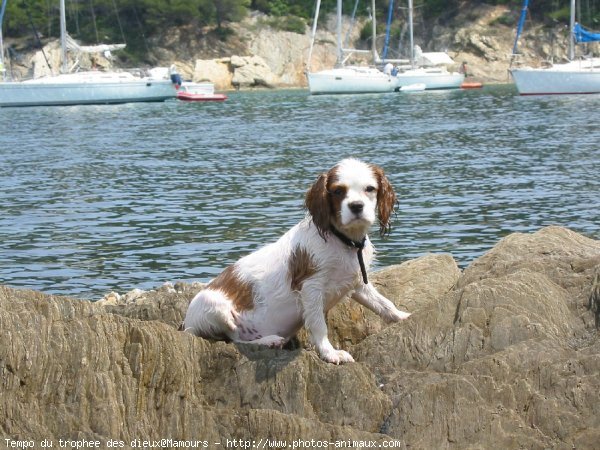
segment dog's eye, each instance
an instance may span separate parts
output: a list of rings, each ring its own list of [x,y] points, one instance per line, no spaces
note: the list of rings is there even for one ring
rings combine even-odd
[[[336,188],[335,190],[334,188],[333,194],[337,196],[343,196],[344,194],[344,189],[342,188]]]
[[[366,192],[370,193],[376,191],[376,188],[373,186],[367,186],[365,190]]]

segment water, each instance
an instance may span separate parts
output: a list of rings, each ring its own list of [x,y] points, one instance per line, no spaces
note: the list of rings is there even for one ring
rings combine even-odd
[[[344,157],[355,156],[383,167],[396,189],[400,206],[388,239],[372,236],[379,253],[378,267],[398,263],[424,254],[450,252],[464,267],[511,232],[531,232],[550,224],[562,225],[596,239],[600,238],[600,130],[596,118],[600,96],[519,97],[511,86],[495,86],[483,90],[348,96],[308,96],[306,91],[283,91],[235,93],[223,104],[184,103],[176,101],[152,104],[0,109],[0,283],[96,300],[110,290],[150,289],[169,281],[206,281],[241,256],[276,238],[303,217],[303,195],[314,179]]]

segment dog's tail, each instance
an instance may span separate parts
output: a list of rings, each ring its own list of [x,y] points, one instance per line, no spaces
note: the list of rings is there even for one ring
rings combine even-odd
[[[237,314],[234,310],[231,301],[222,293],[216,290],[206,289],[197,294],[189,305],[184,321],[182,325],[183,331],[188,332],[201,337],[213,339],[225,339],[232,338],[237,328],[236,322]]]

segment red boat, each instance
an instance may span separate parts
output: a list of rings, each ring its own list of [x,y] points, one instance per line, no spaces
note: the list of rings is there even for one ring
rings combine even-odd
[[[460,89],[478,89],[483,87],[483,84],[479,82],[463,82],[460,87],[462,88]]]
[[[211,83],[190,83],[184,82],[178,90],[176,96],[179,100],[186,101],[223,101],[227,99],[226,94],[214,94],[214,85]]]
[[[211,95],[201,94],[196,94],[187,92],[183,92],[179,91],[177,94],[177,99],[185,101],[223,101],[227,99],[227,96],[224,94],[215,94]]]

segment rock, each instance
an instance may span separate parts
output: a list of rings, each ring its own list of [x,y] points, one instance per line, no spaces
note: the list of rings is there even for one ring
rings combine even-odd
[[[60,45],[60,41],[54,40],[45,45],[42,50],[35,51],[31,57],[30,65],[33,78],[37,78],[55,75],[61,73],[62,65],[62,51]],[[87,71],[92,70],[112,70],[112,60],[107,59],[102,53],[67,52],[67,67],[79,70]]]
[[[189,303],[196,293],[202,289],[205,285],[201,283],[186,284],[180,283],[174,286],[168,282],[159,289],[146,292],[135,289],[123,295],[115,293],[110,293],[94,305],[103,307],[105,311],[123,316],[147,321],[152,320],[160,321],[177,329],[182,322]]]
[[[233,75],[230,69],[230,58],[218,58],[220,59],[204,60],[198,59],[196,62],[194,72],[192,77],[192,81],[199,82],[209,81],[215,84],[215,90],[226,90],[231,88],[231,83]]]
[[[264,62],[269,68],[270,71],[277,80],[277,85],[288,86],[296,86],[305,84],[306,80],[304,72],[306,66],[303,56],[310,43],[308,37],[308,33],[301,35],[296,33],[283,31],[277,32],[269,28],[260,28],[252,38],[248,45],[250,54],[256,55],[260,55]],[[277,38],[273,40],[273,33],[276,33]]]
[[[396,440],[397,448],[594,448],[600,438],[600,347],[598,315],[600,299],[600,242],[559,227],[549,227],[532,234],[510,234],[461,273],[450,255],[428,255],[369,275],[372,282],[399,307],[414,313],[407,321],[386,326],[377,317],[349,301],[334,307],[328,319],[331,339],[350,351],[358,362],[339,366],[324,363],[309,349],[274,350],[247,345],[208,341],[176,330],[189,302],[202,285],[168,284],[150,292],[112,293],[95,303],[0,286],[0,433],[3,439],[75,439],[122,440],[128,449],[133,439],[207,440],[214,449],[214,443],[233,439],[285,441],[291,447],[293,440],[372,441]]]
[[[234,71],[233,77],[231,82],[234,87],[238,88],[267,87],[271,88],[275,86],[276,82],[276,78],[267,64],[260,56],[245,57],[235,56],[231,56],[231,65]]]
[[[235,346],[221,342],[212,343],[178,331],[160,322],[129,319],[109,312],[102,305],[2,287],[0,291],[2,347],[0,351],[3,405],[0,409],[2,435],[40,440],[51,437],[98,439],[122,439],[175,437],[179,439],[208,438],[212,440],[269,436],[270,429],[238,424],[253,420],[283,431],[277,438],[286,438],[286,429],[306,431],[294,437],[320,435],[326,438],[344,435],[381,440],[384,436],[372,436],[389,412],[390,401],[377,387],[372,375],[362,365],[334,366],[323,362],[310,351],[273,351],[246,345]],[[358,390],[365,395],[359,403],[352,394]],[[337,396],[325,395],[334,390],[338,392]]]
[[[122,300],[121,295],[115,292],[111,292],[107,294],[101,299],[97,302],[98,305],[107,306],[115,306],[122,303]]]
[[[258,87],[266,87],[270,88],[274,87],[280,83],[264,60],[260,56],[243,57],[235,55],[229,58],[223,58],[211,60],[197,60],[193,77],[194,82],[210,81],[214,83],[217,90],[224,90],[231,89],[232,86],[238,89],[246,89]]]
[[[467,268],[455,287],[429,308],[416,313],[406,324],[398,324],[366,339],[354,349],[355,359],[371,367],[395,405],[384,430],[391,436],[402,436],[417,447],[428,448],[446,447],[457,442],[457,448],[468,446],[514,448],[520,445],[530,448],[569,447],[593,448],[600,422],[597,401],[583,401],[600,388],[600,346],[589,300],[595,291],[594,280],[600,270],[600,243],[559,227],[549,227],[531,235],[512,234]],[[581,429],[596,430],[579,435]]]

